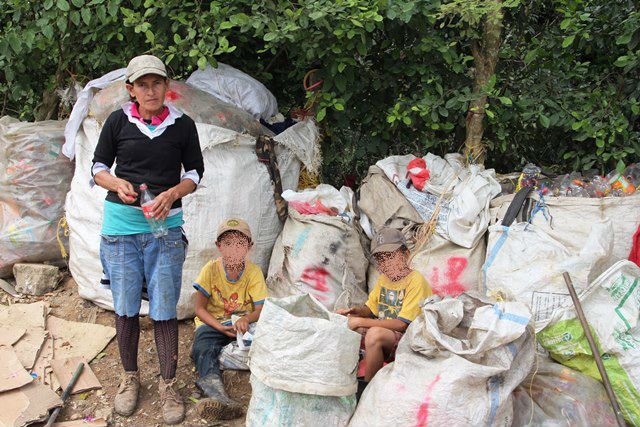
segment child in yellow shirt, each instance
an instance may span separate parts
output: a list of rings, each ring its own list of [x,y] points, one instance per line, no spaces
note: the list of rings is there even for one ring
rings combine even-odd
[[[349,328],[364,334],[365,356],[365,383],[369,382],[383,365],[385,361],[393,360],[397,345],[407,327],[420,313],[419,303],[432,294],[429,284],[420,273],[408,268],[409,254],[402,232],[391,228],[383,228],[374,238],[371,243],[371,253],[381,274],[365,305],[336,311],[340,314],[347,315]]]
[[[245,221],[235,218],[225,220],[219,227],[216,236],[216,245],[221,255],[218,259],[209,261],[202,269],[194,284],[196,290],[195,309],[196,316],[195,320],[196,328],[191,357],[195,362],[199,377],[195,384],[208,397],[200,401],[197,408],[200,415],[209,420],[238,418],[242,413],[242,406],[228,397],[222,384],[218,358],[223,347],[235,340],[238,332],[243,333],[247,332],[250,323],[256,322],[259,318],[267,292],[264,277],[259,267],[246,259],[249,252],[253,245],[250,228]],[[231,315],[242,316],[232,326]]]

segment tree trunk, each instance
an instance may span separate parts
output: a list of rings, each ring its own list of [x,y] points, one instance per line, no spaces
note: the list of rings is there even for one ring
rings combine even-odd
[[[42,96],[42,101],[34,113],[35,121],[54,120],[59,119],[60,105],[61,98],[57,91],[63,87],[65,72],[66,45],[63,41],[64,34],[61,34],[58,44],[59,52],[58,62],[55,77],[54,87],[49,89],[45,89]],[[67,27],[71,19],[67,18]]]
[[[484,128],[485,105],[487,101],[486,85],[494,74],[499,51],[503,17],[502,9],[500,7],[485,17],[483,36],[480,44],[473,39],[471,47],[475,67],[473,101],[470,103],[466,121],[465,157],[469,163],[484,163],[486,152],[482,139]],[[493,0],[499,6],[502,0]]]

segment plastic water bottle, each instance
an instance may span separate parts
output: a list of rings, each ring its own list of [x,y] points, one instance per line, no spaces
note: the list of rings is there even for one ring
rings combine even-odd
[[[141,206],[145,217],[149,224],[154,237],[159,238],[168,234],[168,229],[164,220],[156,220],[154,216],[153,209],[155,199],[152,193],[148,189],[147,184],[143,183],[139,186],[141,193],[140,198],[141,202]]]

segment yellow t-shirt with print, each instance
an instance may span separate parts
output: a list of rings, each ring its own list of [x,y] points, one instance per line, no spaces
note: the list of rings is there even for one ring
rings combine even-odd
[[[261,269],[253,263],[246,261],[244,271],[235,283],[228,280],[221,257],[210,261],[204,266],[195,282],[194,287],[208,298],[207,311],[214,317],[223,324],[231,321],[231,315],[242,316],[254,311],[255,305],[262,304],[267,296],[266,284]],[[196,328],[204,324],[200,318],[194,317]]]
[[[366,305],[378,319],[398,319],[410,324],[420,313],[419,303],[426,298],[432,295],[432,291],[428,283],[419,271],[412,271],[408,276],[394,283],[384,275],[380,275],[373,290],[370,294]]]

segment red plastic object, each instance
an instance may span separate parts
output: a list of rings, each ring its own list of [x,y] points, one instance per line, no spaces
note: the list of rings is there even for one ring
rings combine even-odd
[[[407,175],[411,180],[412,184],[420,191],[422,191],[427,181],[430,177],[430,173],[428,169],[426,169],[426,163],[424,159],[420,158],[416,158],[410,162],[407,166]]]

